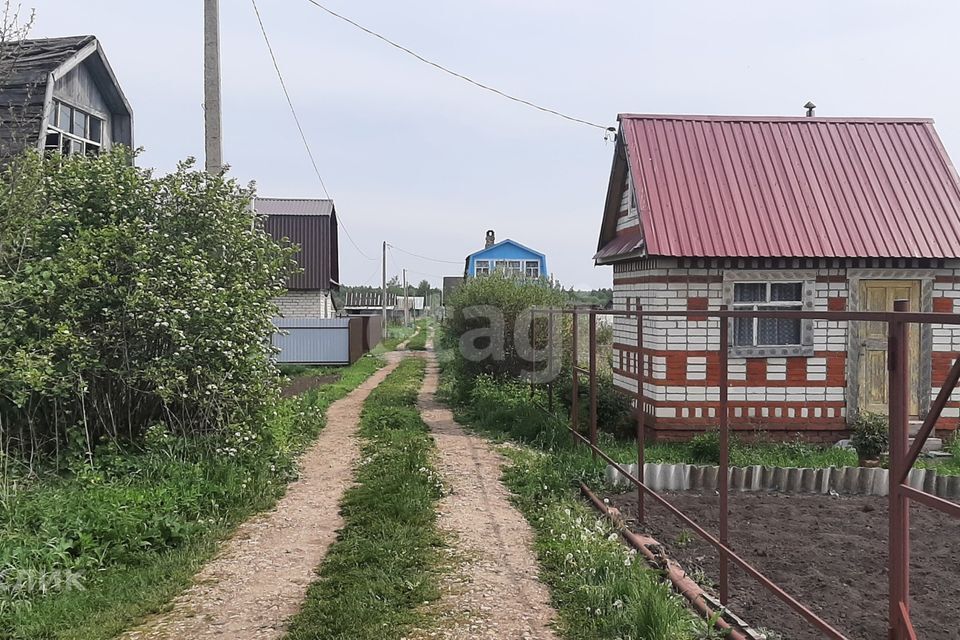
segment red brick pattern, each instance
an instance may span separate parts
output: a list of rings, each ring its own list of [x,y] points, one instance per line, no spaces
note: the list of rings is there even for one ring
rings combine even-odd
[[[709,298],[703,297],[689,297],[687,300],[687,307],[688,311],[706,311],[709,307]],[[687,320],[692,322],[696,321],[706,321],[708,316],[689,316]]]
[[[954,309],[954,299],[949,297],[936,297],[938,298],[933,298],[932,305],[934,312],[949,313],[953,313]]]
[[[846,383],[846,353],[835,351],[818,351],[812,357],[825,359],[827,364],[826,380],[808,380],[807,367],[807,357],[787,357],[787,374],[784,380],[767,380],[767,360],[763,358],[750,358],[746,360],[746,375],[744,380],[729,379],[729,387],[844,387]],[[720,355],[718,351],[692,350],[688,351],[644,349],[644,353],[651,362],[654,357],[661,358],[666,362],[666,376],[662,378],[647,377],[645,383],[657,386],[672,386],[701,387],[718,386],[720,381]],[[637,379],[635,366],[625,366],[626,362],[632,360],[623,353],[636,353],[636,346],[617,343],[612,346],[619,352],[617,373],[632,379]],[[687,359],[692,358],[706,358],[706,379],[697,380],[687,380]],[[952,360],[946,364],[943,376],[949,368]]]
[[[847,297],[829,297],[827,300],[828,311],[845,311],[847,304]]]

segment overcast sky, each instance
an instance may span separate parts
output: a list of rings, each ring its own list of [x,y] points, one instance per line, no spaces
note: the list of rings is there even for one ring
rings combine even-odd
[[[323,0],[328,6],[449,67],[511,93],[588,120],[614,125],[618,112],[802,115],[802,105],[811,98],[823,116],[919,116],[935,118],[949,153],[960,158],[959,3],[885,0],[704,1],[550,0]],[[378,283],[380,241],[454,264],[427,261],[394,251],[390,273],[406,266],[413,281],[461,273],[463,256],[481,247],[486,228],[546,253],[550,270],[566,285],[588,288],[611,285],[611,270],[592,266],[613,150],[599,130],[561,120],[492,95],[433,69],[325,14],[305,0],[258,0],[282,70],[341,220],[369,261],[341,234],[341,279],[345,284]],[[136,144],[146,148],[141,163],[165,172],[188,155],[202,160],[202,0],[22,0],[37,9],[33,36],[98,35],[134,111]],[[271,64],[249,0],[221,0],[225,158],[240,181],[256,180],[261,196],[322,197]]]

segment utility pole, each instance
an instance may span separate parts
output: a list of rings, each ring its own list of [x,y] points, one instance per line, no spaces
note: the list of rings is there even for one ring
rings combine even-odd
[[[404,327],[409,326],[409,315],[410,317],[409,308],[409,299],[407,285],[406,274],[406,270],[404,267],[403,272],[403,279],[404,301]]]
[[[383,332],[384,338],[386,338],[387,324],[387,307],[386,262],[387,244],[384,240],[382,251],[382,312]]]
[[[218,174],[223,168],[222,147],[220,57],[219,0],[204,0],[204,102],[205,124],[205,161],[206,171],[211,174]]]

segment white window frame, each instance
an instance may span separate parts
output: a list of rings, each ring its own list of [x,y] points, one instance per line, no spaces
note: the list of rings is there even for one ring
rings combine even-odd
[[[81,108],[76,107],[64,101],[57,99],[52,102],[52,113],[45,136],[44,147],[46,151],[63,151],[65,140],[71,144],[71,153],[85,154],[92,151],[101,152],[105,147],[104,141],[107,124],[107,119],[100,115]],[[79,112],[86,116],[86,122],[83,135],[79,135],[73,132],[72,121],[74,112]],[[100,140],[96,141],[90,138],[91,123],[94,119],[100,122]],[[71,112],[71,122],[66,128],[60,120],[61,108],[66,106]],[[50,145],[48,141],[51,134],[57,135],[57,146]]]
[[[724,272],[723,299],[730,310],[749,310],[758,306],[771,307],[779,306],[788,307],[800,306],[802,310],[811,312],[814,308],[816,272],[808,271],[775,270],[771,271],[737,271],[732,270]],[[797,345],[735,345],[735,321],[731,320],[728,327],[729,356],[734,357],[779,357],[810,356],[814,355],[813,335],[813,320],[803,319],[800,326],[801,343]],[[769,284],[780,283],[801,283],[801,301],[784,301],[769,303],[734,303],[734,289],[736,284],[756,284],[767,283],[767,300],[770,296]],[[758,322],[754,320],[754,341],[755,343]]]
[[[522,260],[506,260],[506,274],[512,276],[517,277],[521,277],[524,273],[524,266]]]
[[[483,275],[489,275],[490,271],[490,260],[482,259],[484,260],[476,260],[474,264],[474,273],[476,276]]]
[[[524,263],[524,276],[528,278],[540,278],[540,264],[539,260],[525,260]],[[531,273],[531,267],[533,267],[534,273]]]

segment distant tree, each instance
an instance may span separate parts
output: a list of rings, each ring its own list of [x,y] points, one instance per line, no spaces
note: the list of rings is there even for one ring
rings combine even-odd
[[[417,296],[426,298],[428,297],[432,289],[431,285],[428,281],[424,279],[417,286],[415,294]]]

